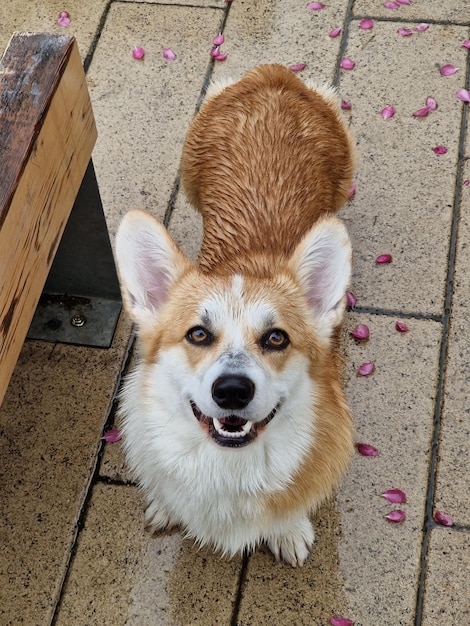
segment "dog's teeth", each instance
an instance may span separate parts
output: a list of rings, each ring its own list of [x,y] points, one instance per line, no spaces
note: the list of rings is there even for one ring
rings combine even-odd
[[[213,423],[216,429],[219,434],[224,434],[223,429],[221,424],[217,418],[213,417],[213,419],[212,417]]]
[[[243,425],[241,426],[241,430],[233,432],[224,429],[223,425],[221,423],[217,418],[213,417],[212,419],[215,428],[219,434],[225,437],[238,438],[244,437],[250,432],[252,424],[249,420]]]
[[[243,434],[245,435],[249,433],[251,429],[252,425],[252,422],[248,421],[242,427]]]

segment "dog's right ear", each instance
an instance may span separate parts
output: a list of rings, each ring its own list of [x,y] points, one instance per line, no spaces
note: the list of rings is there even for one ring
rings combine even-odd
[[[138,324],[141,329],[150,329],[154,326],[159,310],[167,299],[170,288],[183,272],[191,267],[191,263],[179,249],[173,241],[162,224],[151,215],[140,210],[132,210],[126,214],[119,227],[116,238],[116,257],[123,299],[127,311],[132,320]]]

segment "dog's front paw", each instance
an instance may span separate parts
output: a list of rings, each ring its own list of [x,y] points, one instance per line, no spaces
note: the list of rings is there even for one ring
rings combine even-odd
[[[178,522],[162,508],[158,508],[154,503],[148,506],[145,512],[145,526],[150,532],[154,532],[166,530],[169,530],[178,524]]]
[[[274,555],[277,561],[282,560],[292,565],[293,567],[302,566],[309,555],[315,539],[314,531],[311,523],[307,517],[302,517],[283,523],[284,529],[280,529],[278,534],[274,533],[268,537],[267,544]]]

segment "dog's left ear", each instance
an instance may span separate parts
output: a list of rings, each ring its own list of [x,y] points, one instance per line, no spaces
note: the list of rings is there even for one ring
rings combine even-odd
[[[297,246],[289,262],[290,267],[303,289],[309,306],[313,312],[321,333],[329,337],[336,326],[341,322],[345,308],[345,293],[351,276],[351,245],[346,228],[341,221],[333,217],[327,217],[316,223]]]
[[[183,273],[191,267],[191,263],[179,249],[173,241],[162,224],[149,214],[139,210],[134,210],[127,213],[119,227],[116,239],[116,258],[123,299],[127,311],[132,320],[137,323],[141,330],[149,330],[153,328],[161,307],[167,300],[170,288]]]

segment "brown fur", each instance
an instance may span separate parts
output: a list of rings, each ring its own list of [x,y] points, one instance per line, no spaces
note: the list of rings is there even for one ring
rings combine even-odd
[[[246,272],[260,276],[268,274],[278,266],[280,259],[288,257],[296,244],[322,214],[338,210],[347,200],[354,168],[353,143],[336,102],[330,97],[329,101],[308,87],[291,71],[279,65],[265,65],[250,71],[242,80],[227,87],[219,94],[206,102],[190,127],[182,155],[182,179],[187,198],[201,212],[204,222],[204,237],[198,261],[200,270],[219,273]]]

